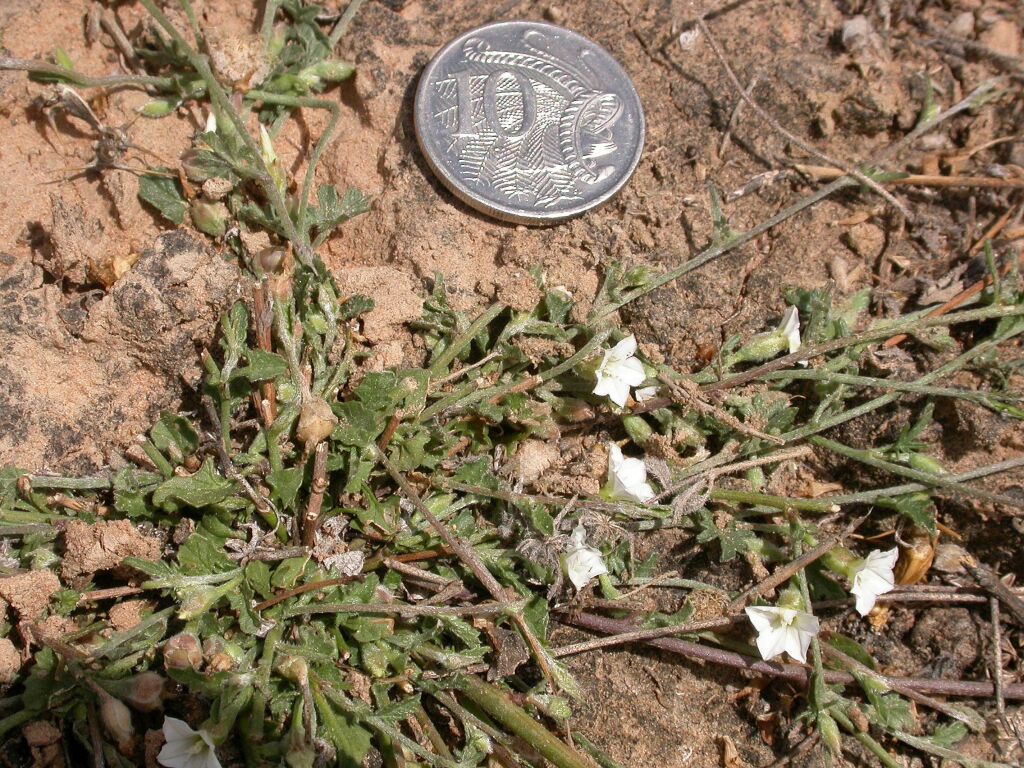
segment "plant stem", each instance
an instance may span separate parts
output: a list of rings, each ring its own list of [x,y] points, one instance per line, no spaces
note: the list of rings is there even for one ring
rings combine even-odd
[[[838,724],[878,758],[885,768],[905,768],[902,762],[896,760],[869,734],[855,727],[847,715],[836,707],[829,709],[829,714],[836,720]]]
[[[286,618],[302,615],[333,614],[380,615],[395,615],[405,617],[427,616],[431,617],[454,616],[500,616],[523,607],[522,601],[513,603],[488,603],[466,606],[424,605],[407,605],[392,603],[364,604],[360,603],[340,604],[316,603],[318,604],[291,607],[284,610],[282,616]]]
[[[957,398],[983,404],[992,399],[1005,400],[1013,400],[1010,396],[997,393],[981,392],[963,389],[929,386],[913,381],[909,382],[873,377],[839,373],[818,368],[819,369],[790,369],[769,373],[762,376],[762,380],[806,380],[821,381],[897,391],[926,396]]]
[[[496,687],[484,682],[475,676],[470,675],[463,678],[462,691],[467,698],[515,735],[527,742],[558,768],[598,768],[591,759],[568,746],[530,716],[520,707],[515,704],[508,695]]]
[[[834,415],[819,422],[813,422],[781,435],[786,442],[791,442],[805,438],[871,412],[896,401],[899,397],[898,393],[890,392],[853,408]],[[1024,332],[1023,327],[980,342],[951,361],[919,378],[916,383],[927,384],[940,379],[960,369],[972,360],[1003,342]]]
[[[258,169],[257,181],[277,214],[286,237],[293,244],[297,256],[303,264],[317,272],[316,256],[299,233],[291,217],[286,203],[274,182],[258,147],[238,113],[231,104],[223,88],[212,72],[206,59],[191,46],[152,0],[139,0],[158,24],[181,46],[190,63],[207,85],[211,99],[219,112],[227,116],[245,145]]]
[[[116,75],[100,77],[92,77],[44,61],[19,59],[7,56],[0,56],[0,70],[25,71],[31,74],[44,75],[66,81],[83,88],[113,88],[126,87],[142,89],[153,88],[165,91],[172,91],[175,86],[174,78],[166,77],[135,75]]]
[[[701,662],[708,662],[787,680],[801,686],[806,686],[808,679],[808,668],[802,665],[768,662],[745,655],[676,638],[656,638],[642,643]],[[994,691],[994,685],[987,681],[957,680],[953,679],[892,677],[893,681],[927,694],[979,698],[992,698]],[[562,616],[561,621],[573,626],[607,634],[611,634],[634,631],[638,628],[631,622],[583,613]],[[825,670],[825,683],[847,686],[854,685],[856,681],[849,673]],[[1017,683],[1004,686],[1004,697],[1008,700],[1024,700],[1024,684]]]
[[[940,487],[951,491],[960,495],[1011,507],[1020,507],[1023,502],[1012,497],[994,493],[972,487],[943,475],[921,471],[882,459],[874,450],[856,449],[819,436],[815,436],[808,439],[812,444],[870,466],[921,482],[927,487]]]
[[[837,512],[839,508],[831,501],[827,499],[809,499],[786,497],[728,489],[713,489],[711,493],[712,500],[744,504],[755,506],[767,506],[782,510],[796,510],[823,513]]]
[[[460,399],[448,397],[439,400],[421,412],[418,419],[421,424],[449,409],[464,409],[474,403],[486,400],[496,401],[510,394],[527,391],[540,385],[568,371],[589,357],[593,351],[603,343],[611,333],[611,327],[598,332],[574,354],[562,362],[530,377],[481,390],[474,390]]]
[[[340,40],[347,30],[358,11],[363,4],[364,0],[351,0],[345,11],[341,16],[332,30],[328,39],[329,45],[332,51]]]
[[[935,317],[921,316],[877,323],[863,331],[830,341],[808,346],[759,366],[711,383],[705,384],[702,389],[713,391],[736,387],[760,379],[766,374],[815,357],[849,347],[889,338],[896,333],[910,333],[935,327],[1000,318],[1024,316],[1024,307],[1008,305],[1004,306],[983,307]]]
[[[464,349],[469,346],[479,333],[491,323],[506,307],[501,303],[495,303],[482,312],[470,325],[466,330],[457,337],[434,358],[430,364],[429,373],[431,380],[439,378],[445,374],[449,365],[461,354]]]

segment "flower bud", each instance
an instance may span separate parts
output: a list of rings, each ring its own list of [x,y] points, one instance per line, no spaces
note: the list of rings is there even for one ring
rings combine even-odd
[[[306,685],[308,680],[308,667],[307,663],[303,658],[295,656],[285,656],[276,666],[276,671],[284,678],[292,682],[302,686]]]
[[[107,733],[116,743],[119,751],[126,756],[131,754],[133,750],[133,743],[135,734],[130,711],[126,705],[111,695],[103,695],[100,706],[100,718]]]
[[[131,680],[126,699],[132,707],[141,712],[151,712],[162,708],[163,689],[165,680],[159,673],[148,671],[135,675]]]
[[[312,448],[329,437],[338,421],[337,417],[326,402],[318,397],[310,397],[305,399],[300,414],[296,434],[297,438],[306,446],[307,450]]]
[[[276,245],[261,249],[257,254],[257,262],[262,270],[266,273],[271,274],[277,272],[287,257],[287,250]]]
[[[622,419],[623,426],[632,441],[639,446],[643,447],[646,443],[654,434],[652,428],[644,419],[639,416],[630,415],[626,416]]]
[[[355,71],[355,67],[350,63],[337,60],[323,60],[315,64],[302,70],[302,74],[308,73],[328,82],[337,82],[342,81],[352,76]]]
[[[212,202],[196,198],[190,204],[190,215],[195,226],[202,232],[213,237],[222,237],[226,232],[230,215],[225,205],[219,202]]]
[[[168,639],[163,650],[165,668],[170,669],[188,669],[197,670],[201,667],[203,659],[201,648],[198,638],[190,633],[180,633]]]
[[[817,722],[818,729],[829,752],[834,755],[841,755],[841,736],[836,722],[827,712],[823,711],[818,713]]]

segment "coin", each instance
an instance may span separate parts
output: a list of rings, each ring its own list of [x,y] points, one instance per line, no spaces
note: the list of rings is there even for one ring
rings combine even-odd
[[[542,225],[576,216],[607,201],[623,187],[638,165],[644,141],[645,121],[639,98],[627,74],[606,50],[581,35],[551,24],[525,21],[506,21],[486,25],[462,34],[439,51],[425,68],[417,89],[414,120],[419,144],[432,170],[457,197],[478,210],[509,222]]]

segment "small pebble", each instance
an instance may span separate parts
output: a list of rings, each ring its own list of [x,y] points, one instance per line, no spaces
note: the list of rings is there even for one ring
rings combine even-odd
[[[975,21],[974,14],[969,11],[964,11],[955,17],[947,28],[950,35],[970,39],[974,37],[975,25]]]

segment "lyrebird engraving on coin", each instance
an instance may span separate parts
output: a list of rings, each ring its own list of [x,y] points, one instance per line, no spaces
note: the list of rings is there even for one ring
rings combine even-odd
[[[577,215],[608,200],[626,183],[638,164],[643,146],[645,125],[641,103],[627,74],[605,50],[579,34],[543,22],[498,22],[467,32],[444,47],[426,67],[416,92],[415,123],[419,143],[432,169],[449,189],[470,206],[504,220],[532,224],[558,221]]]

